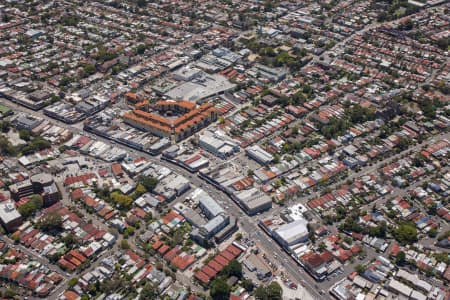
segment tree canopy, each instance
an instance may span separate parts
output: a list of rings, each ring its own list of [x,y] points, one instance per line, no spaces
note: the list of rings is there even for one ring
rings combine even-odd
[[[137,0],[136,2],[137,6],[142,7],[146,6],[147,2],[146,0]]]
[[[133,201],[132,197],[123,194],[119,192],[115,192],[111,193],[111,198],[115,204],[116,204],[122,208],[130,208],[133,202]]]
[[[43,199],[41,195],[36,194],[31,196],[29,201],[22,205],[18,208],[19,213],[25,218],[26,218],[34,214],[38,209],[42,208],[43,204]]]
[[[393,235],[396,240],[402,244],[411,244],[417,241],[417,231],[416,227],[412,224],[406,223],[402,223],[404,224],[400,224],[393,232]]]
[[[401,251],[399,252],[398,252],[396,257],[395,260],[396,265],[400,266],[404,266],[406,262],[406,256],[405,252]]]
[[[34,153],[37,151],[40,151],[51,147],[51,143],[40,136],[38,136],[34,138],[24,146],[21,150],[22,153],[26,155]]]
[[[266,286],[262,286],[262,285],[257,288],[255,292],[255,298],[259,300],[282,300],[282,289],[280,285],[276,282],[271,282],[270,284]]]
[[[58,231],[62,229],[62,225],[63,221],[61,217],[58,213],[54,212],[52,212],[43,217],[40,221],[38,225],[38,227],[42,230],[46,232],[53,231]]]
[[[137,181],[144,186],[147,190],[147,191],[152,192],[156,187],[158,183],[158,181],[156,178],[142,175],[140,175]]]
[[[158,295],[157,289],[152,285],[153,284],[148,283],[146,284],[145,284],[140,294],[140,299],[144,300],[145,299],[155,299]]]
[[[239,278],[243,277],[242,276],[242,264],[240,263],[236,260],[232,260],[223,268],[222,272],[226,277],[235,276]]]
[[[220,278],[216,278],[211,284],[210,292],[210,296],[215,300],[228,300],[230,296],[231,287],[222,279]]]
[[[74,15],[65,15],[67,16],[63,16],[60,20],[60,23],[64,26],[75,26],[79,23],[80,19],[78,16]]]

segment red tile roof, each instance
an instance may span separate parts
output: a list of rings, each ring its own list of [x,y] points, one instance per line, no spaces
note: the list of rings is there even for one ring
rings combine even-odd
[[[157,240],[153,243],[152,248],[152,249],[157,250],[163,245],[163,242],[159,241],[161,240]]]
[[[225,258],[228,262],[234,259],[236,257],[233,254],[227,251],[222,251],[220,254],[221,256]]]
[[[222,256],[221,255],[217,255],[214,259],[216,262],[223,266],[226,266],[228,264],[229,260],[228,260]]]
[[[160,247],[158,251],[161,255],[164,255],[168,250],[169,252],[170,247],[166,245],[164,245]]]
[[[71,193],[71,199],[73,200],[80,199],[82,198],[84,194],[82,190],[80,189],[74,189]]]
[[[116,176],[120,176],[123,175],[123,171],[121,165],[117,163],[113,163],[111,166],[113,174]]]
[[[176,247],[174,248],[169,251],[164,255],[164,259],[167,261],[170,261],[176,257],[174,256],[176,256],[182,251],[178,248]]]
[[[64,295],[65,299],[70,300],[77,300],[81,298],[78,294],[70,290],[69,290],[65,292],[64,291]]]
[[[176,256],[171,262],[172,264],[182,271],[183,271],[189,267],[195,260],[196,259],[192,256],[190,255],[186,255],[184,256]]]
[[[212,260],[206,265],[213,269],[217,272],[219,272],[225,267],[223,266],[213,259],[214,260]]]
[[[299,258],[304,262],[304,264],[308,266],[309,268],[314,269],[320,266],[324,263],[324,261],[319,254],[312,252],[310,253],[305,254]]]
[[[399,245],[398,244],[394,244],[391,249],[390,251],[390,255],[397,256],[397,255],[400,251],[401,249]]]
[[[76,269],[76,266],[70,262],[63,258],[62,258],[58,261],[59,265],[60,265],[67,268],[68,269],[72,271]]]
[[[213,269],[210,267],[206,265],[202,267],[201,270],[202,271],[206,274],[211,278],[214,278],[212,277],[216,276],[217,272]]]
[[[209,283],[210,279],[212,278],[206,274],[202,271],[201,270],[197,272],[193,276],[201,282],[207,284],[205,283]]]

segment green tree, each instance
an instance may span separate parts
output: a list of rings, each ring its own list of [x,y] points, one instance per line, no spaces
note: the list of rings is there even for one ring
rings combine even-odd
[[[241,278],[242,276],[242,266],[236,259],[232,260],[225,266],[221,272],[227,277],[234,276]]]
[[[436,228],[433,228],[429,230],[427,234],[428,234],[428,236],[432,238],[436,237],[438,232]]]
[[[38,209],[42,208],[43,204],[43,200],[42,196],[36,194],[31,196],[29,201],[18,208],[19,213],[25,218],[29,217],[30,216],[35,213]]]
[[[405,252],[401,251],[399,252],[398,252],[396,257],[395,260],[396,265],[400,266],[404,266],[406,263],[406,256]]]
[[[266,288],[269,299],[273,299],[275,300],[282,299],[282,289],[280,285],[276,282],[271,282]]]
[[[223,279],[219,278],[217,278],[211,283],[210,294],[213,300],[229,300],[231,288],[230,287]]]
[[[21,152],[25,155],[31,154],[37,152],[35,151],[40,151],[51,147],[51,143],[40,136],[38,136],[31,140],[28,144],[21,148]]]
[[[0,124],[0,131],[4,133],[7,133],[9,130],[11,125],[10,122],[5,120],[6,121],[1,121]]]
[[[137,0],[136,2],[137,6],[142,7],[146,6],[147,2],[146,0]]]
[[[138,184],[136,188],[135,193],[139,195],[139,196],[143,194],[147,191],[144,185],[140,184]]]
[[[434,201],[428,208],[428,214],[431,215],[436,215],[437,211],[437,205]]]
[[[253,280],[245,279],[242,282],[242,286],[246,291],[251,292],[254,290],[254,285],[252,281]]]
[[[65,15],[60,19],[60,23],[64,26],[75,26],[77,25],[79,21],[79,17],[74,15]]]
[[[147,49],[146,45],[142,44],[139,44],[136,49],[136,54],[142,55],[142,53],[143,55],[146,49]]]
[[[69,289],[73,288],[78,282],[78,278],[74,277],[75,278],[72,278],[67,282]]]
[[[96,71],[96,69],[94,65],[92,64],[87,64],[83,66],[83,70],[86,75],[91,75],[95,73]]]
[[[63,77],[59,80],[61,81],[59,82],[61,86],[66,86],[70,84],[70,83],[74,80],[70,77],[65,76],[67,77]]]
[[[386,237],[387,227],[386,222],[382,221],[378,226],[372,227],[369,228],[369,235],[381,238],[385,238]]]
[[[357,104],[345,110],[346,115],[349,119],[350,122],[355,123],[361,123],[366,121],[375,119],[375,111],[372,110],[368,108],[365,108]]]
[[[128,249],[130,249],[130,246],[127,240],[122,240],[120,244],[120,247],[125,250]]]
[[[424,102],[419,102],[420,108],[422,111],[425,117],[430,118],[434,118],[436,115],[436,109],[432,101],[422,101]]]
[[[273,159],[273,163],[278,164],[280,161],[280,156],[276,154],[275,154]]]
[[[135,231],[135,227],[131,226],[128,226],[124,231],[124,236],[130,236],[134,235]]]
[[[440,38],[437,42],[437,45],[442,49],[447,51],[450,44],[450,38],[448,37],[444,37]]]
[[[409,147],[410,141],[406,138],[400,137],[398,141],[398,144],[397,145],[399,149],[403,151],[407,149]]]
[[[63,221],[61,216],[57,213],[55,212],[51,212],[42,218],[38,224],[38,227],[42,230],[46,232],[54,231],[58,231],[62,230],[62,225]]]
[[[256,299],[265,300],[282,300],[282,289],[280,285],[276,282],[272,282],[267,286],[265,287],[261,285],[256,289],[255,293],[255,297]]]
[[[127,195],[125,195],[119,192],[114,192],[112,193],[111,194],[111,198],[119,207],[127,209],[130,208],[133,202],[133,198]]]
[[[321,242],[318,247],[319,251],[322,252],[325,250],[326,250],[326,244],[323,242]]]
[[[119,53],[108,51],[109,50],[102,45],[98,47],[98,50],[95,56],[95,57],[100,63],[111,60],[117,57]]]
[[[1,135],[0,136],[0,154],[5,155],[9,155],[14,156],[17,154],[17,150],[16,147],[13,146],[5,136]]]
[[[143,288],[140,294],[140,298],[141,300],[152,299],[156,299],[158,295],[158,292],[152,284],[148,283],[146,283]]]
[[[41,195],[37,194],[33,194],[35,195],[31,195],[30,200],[30,201],[35,207],[39,209],[40,208],[44,205],[44,200]]]
[[[19,134],[20,139],[27,141],[31,140],[30,139],[30,134],[28,130],[21,130],[20,129]]]
[[[395,239],[399,242],[404,245],[407,244],[411,244],[417,241],[417,230],[414,224],[406,223],[401,223],[397,228],[393,230],[393,235]]]
[[[62,242],[64,243],[67,248],[71,249],[73,246],[78,244],[79,242],[78,238],[72,233],[70,233],[68,234],[62,238]]]
[[[6,289],[3,294],[4,297],[8,299],[12,299],[15,298],[16,294],[14,291],[10,289]]]
[[[366,268],[366,266],[362,265],[358,264],[360,265],[356,265],[355,267],[355,271],[359,274],[361,274],[365,272]]]
[[[157,185],[158,184],[158,180],[156,178],[142,175],[140,175],[137,179],[138,182],[144,186],[147,190],[147,191],[152,192]]]
[[[273,10],[274,6],[274,2],[276,1],[270,0],[265,0],[263,6],[264,4],[264,10],[265,12],[269,12]]]

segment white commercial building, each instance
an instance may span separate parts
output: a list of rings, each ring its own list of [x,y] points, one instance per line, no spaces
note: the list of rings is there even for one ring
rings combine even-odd
[[[1,203],[0,204],[0,223],[6,230],[6,231],[10,232],[14,231],[17,227],[21,225],[22,221],[22,218],[19,212],[16,210],[15,205],[12,201],[5,201]]]
[[[235,152],[239,151],[239,147],[236,142],[228,140],[224,134],[213,133],[209,131],[205,131],[205,132],[199,135],[199,141],[198,139],[199,146],[219,157],[224,159],[227,157],[232,156]]]
[[[259,163],[263,165],[266,165],[270,163],[274,158],[271,154],[264,150],[258,145],[252,145],[254,146],[249,146],[246,150],[247,155]]]
[[[307,241],[309,236],[308,227],[307,228],[308,221],[303,218],[299,218],[293,222],[285,224],[276,229],[273,234],[275,239],[285,248],[288,249],[292,246],[297,244],[302,243]]]

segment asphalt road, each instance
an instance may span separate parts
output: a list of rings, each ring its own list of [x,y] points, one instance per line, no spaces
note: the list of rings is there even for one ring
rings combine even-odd
[[[2,235],[1,239],[5,241],[5,242],[10,248],[14,248],[24,253],[35,260],[41,263],[42,265],[55,272],[58,272],[64,279],[68,279],[68,277],[64,271],[56,265],[50,263],[48,259],[30,249],[25,247],[25,246],[19,244],[15,244],[14,241],[9,238],[5,235]]]

